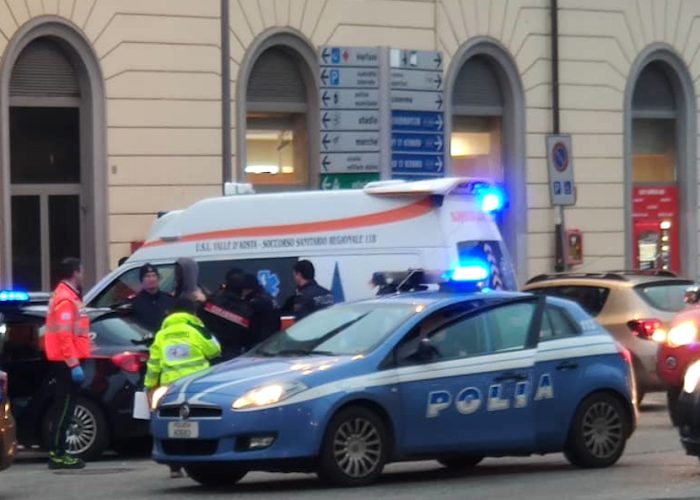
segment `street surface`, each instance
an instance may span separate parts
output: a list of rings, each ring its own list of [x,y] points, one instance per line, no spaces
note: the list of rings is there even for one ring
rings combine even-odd
[[[356,489],[330,489],[322,485],[314,475],[250,473],[239,485],[223,490],[202,489],[189,479],[169,480],[167,468],[155,464],[144,458],[120,459],[113,457],[89,465],[85,471],[47,471],[44,455],[34,452],[24,453],[12,468],[0,474],[0,500],[47,498],[51,500],[121,498],[130,500],[152,498],[187,499],[231,498],[242,499],[290,498],[335,499],[355,498],[392,499],[396,498],[463,499],[471,498],[510,499],[700,499],[700,464],[695,458],[686,456],[680,445],[677,432],[670,425],[661,394],[648,395],[643,405],[640,424],[620,462],[608,470],[580,470],[570,467],[561,454],[526,458],[488,459],[470,473],[450,474],[433,461],[389,465],[379,483],[371,487]]]

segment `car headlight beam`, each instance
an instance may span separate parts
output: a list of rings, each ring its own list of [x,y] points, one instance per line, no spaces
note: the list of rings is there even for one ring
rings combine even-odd
[[[692,364],[687,370],[685,374],[684,380],[683,391],[687,393],[691,393],[695,391],[700,381],[700,361],[699,361]]]
[[[275,404],[300,392],[307,389],[307,386],[299,382],[286,382],[270,384],[253,389],[249,391],[234,401],[232,405],[232,410],[244,410],[260,408]]]
[[[671,328],[667,335],[667,341],[670,346],[675,347],[687,345],[697,340],[697,328],[693,321],[686,321]]]
[[[160,402],[167,393],[169,389],[169,386],[161,386],[154,390],[151,399],[151,410],[156,411]]]

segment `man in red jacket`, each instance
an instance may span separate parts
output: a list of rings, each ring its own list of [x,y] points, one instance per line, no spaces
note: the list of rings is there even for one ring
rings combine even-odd
[[[79,469],[85,466],[82,460],[66,454],[66,435],[73,416],[77,396],[85,377],[81,366],[80,361],[89,357],[91,352],[90,324],[81,299],[82,275],[82,266],[77,258],[67,258],[62,261],[59,272],[61,280],[50,302],[47,317],[44,341],[46,354],[55,383],[54,393],[55,397],[51,422],[51,445],[49,464],[49,469]]]

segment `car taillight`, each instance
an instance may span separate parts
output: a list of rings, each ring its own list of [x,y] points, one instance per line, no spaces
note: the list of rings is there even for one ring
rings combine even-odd
[[[634,334],[640,338],[660,342],[664,342],[666,338],[666,332],[663,326],[663,322],[657,319],[638,319],[627,322],[627,325]]]
[[[143,364],[147,362],[148,358],[148,353],[137,353],[125,352],[112,356],[112,362],[121,369],[129,373],[140,373]]]
[[[616,343],[617,349],[620,356],[628,365],[632,365],[632,357],[631,352],[627,349],[621,344],[617,342]]]

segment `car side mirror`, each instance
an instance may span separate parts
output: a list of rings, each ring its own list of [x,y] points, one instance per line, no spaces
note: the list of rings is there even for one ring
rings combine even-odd
[[[700,300],[700,287],[690,287],[685,291],[684,298],[684,302],[688,304],[697,304]]]

